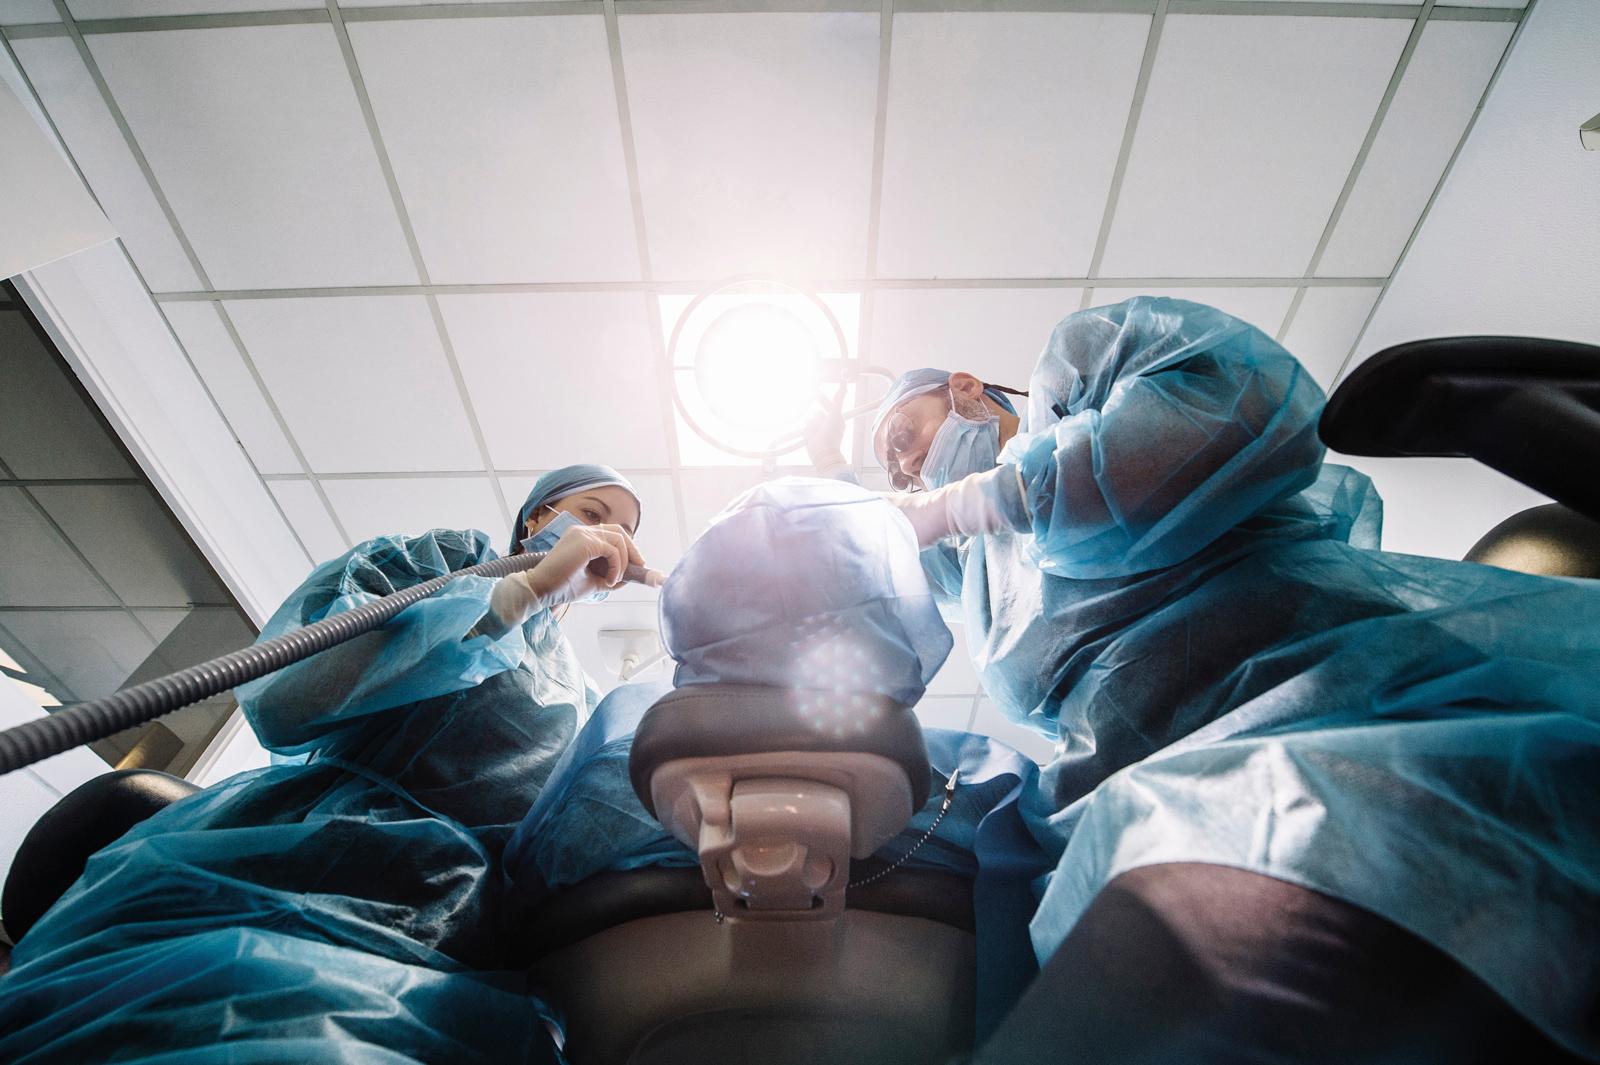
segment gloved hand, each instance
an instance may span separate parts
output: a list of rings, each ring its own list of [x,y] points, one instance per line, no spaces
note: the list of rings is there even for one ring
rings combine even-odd
[[[832,477],[850,465],[841,450],[845,432],[845,423],[842,414],[842,406],[845,395],[845,386],[841,385],[831,400],[821,400],[805,426],[803,437],[807,455],[819,476]]]
[[[645,564],[627,532],[620,525],[575,526],[563,534],[541,563],[532,569],[514,573],[499,580],[491,594],[488,614],[475,627],[479,634],[498,635],[522,624],[538,610],[580,600],[621,583],[627,563]]]
[[[910,521],[920,546],[925,548],[940,540],[959,535],[975,535],[1006,531],[1031,531],[1031,522],[1024,505],[1019,468],[1013,464],[1003,463],[990,470],[968,476],[932,491],[915,493],[893,492],[882,495]]]

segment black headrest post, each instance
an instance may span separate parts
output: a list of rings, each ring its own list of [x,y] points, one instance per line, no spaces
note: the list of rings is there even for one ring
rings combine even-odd
[[[1471,457],[1591,517],[1600,519],[1600,479],[1593,473],[1600,460],[1600,347],[1569,342],[1517,337],[1462,337],[1419,341],[1387,348],[1358,367],[1330,398],[1319,427],[1323,441],[1336,450],[1351,455]]]

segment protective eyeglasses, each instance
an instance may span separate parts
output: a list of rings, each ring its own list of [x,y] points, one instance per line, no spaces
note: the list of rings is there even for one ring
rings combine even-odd
[[[922,490],[920,483],[900,466],[900,457],[916,444],[917,428],[915,421],[903,411],[896,411],[886,419],[882,433],[883,447],[878,456],[888,475],[891,486],[896,491],[913,492]]]

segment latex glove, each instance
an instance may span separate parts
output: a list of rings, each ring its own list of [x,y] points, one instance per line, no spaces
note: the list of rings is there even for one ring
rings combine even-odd
[[[491,594],[488,614],[476,625],[477,634],[498,635],[519,626],[539,610],[580,600],[620,584],[628,563],[645,564],[627,532],[619,525],[576,526],[564,533],[542,562],[532,569],[514,573],[498,581]]]
[[[968,536],[999,532],[1026,532],[1031,530],[1031,521],[1024,505],[1020,471],[1014,464],[1004,463],[992,469],[966,477],[933,491],[916,493],[885,493],[883,497],[910,521],[921,548],[953,536]]]
[[[819,476],[832,477],[850,465],[841,450],[845,432],[845,423],[841,412],[846,388],[841,385],[831,400],[819,400],[817,407],[806,424],[803,435],[807,455]]]

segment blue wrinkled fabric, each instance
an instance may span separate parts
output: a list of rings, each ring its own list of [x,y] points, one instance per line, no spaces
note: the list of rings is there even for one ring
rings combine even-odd
[[[1600,994],[1600,824],[1592,814],[1600,794],[1600,585],[1376,551],[1382,508],[1366,477],[1323,461],[1315,430],[1323,396],[1301,366],[1265,335],[1208,307],[1147,296],[1070,316],[1055,329],[1032,379],[1022,429],[1001,455],[1021,468],[1034,533],[980,537],[924,552],[924,568],[946,596],[959,597],[969,646],[986,690],[1006,716],[1064,744],[1023,805],[1031,829],[1056,862],[1031,929],[1038,957],[1047,959],[1100,888],[1124,870],[1163,861],[1215,861],[1310,886],[1374,911],[1452,955],[1558,1041],[1600,1057],[1587,1011]]]
[[[1023,755],[986,736],[932,728],[924,730],[934,782],[933,794],[907,827],[852,873],[858,879],[905,855],[934,822],[943,801],[942,784],[956,768],[961,772],[951,807],[927,841],[906,861],[905,866],[954,873],[973,879],[978,949],[978,1030],[991,1031],[1037,970],[1027,932],[1035,901],[1030,883],[1048,868],[1043,851],[1027,831],[1017,802],[1036,781],[1038,767]],[[525,905],[536,905],[551,892],[576,885],[597,873],[653,866],[699,867],[696,855],[662,828],[634,794],[628,773],[628,755],[636,725],[652,704],[672,687],[663,683],[625,685],[608,694],[553,772],[547,786],[506,847],[504,866],[512,895]]]
[[[675,684],[741,683],[818,690],[880,693],[908,706],[917,703],[953,645],[918,563],[915,539],[909,525],[878,495],[843,481],[789,477],[759,485],[736,499],[685,552],[661,591],[661,622],[665,646],[676,662]]]
[[[500,852],[570,740],[591,698],[586,679],[554,619],[545,611],[497,640],[461,637],[486,610],[491,581],[465,577],[377,630],[237,690],[242,708],[264,746],[307,759],[238,775],[165,808],[92,857],[83,876],[19,943],[0,989],[0,1060],[71,1060],[77,1047],[116,1048],[130,1060],[219,1060],[554,1060],[539,1004],[505,968]],[[435,530],[421,536],[373,539],[317,569],[269,621],[263,640],[400,589],[494,557],[484,533]]]

